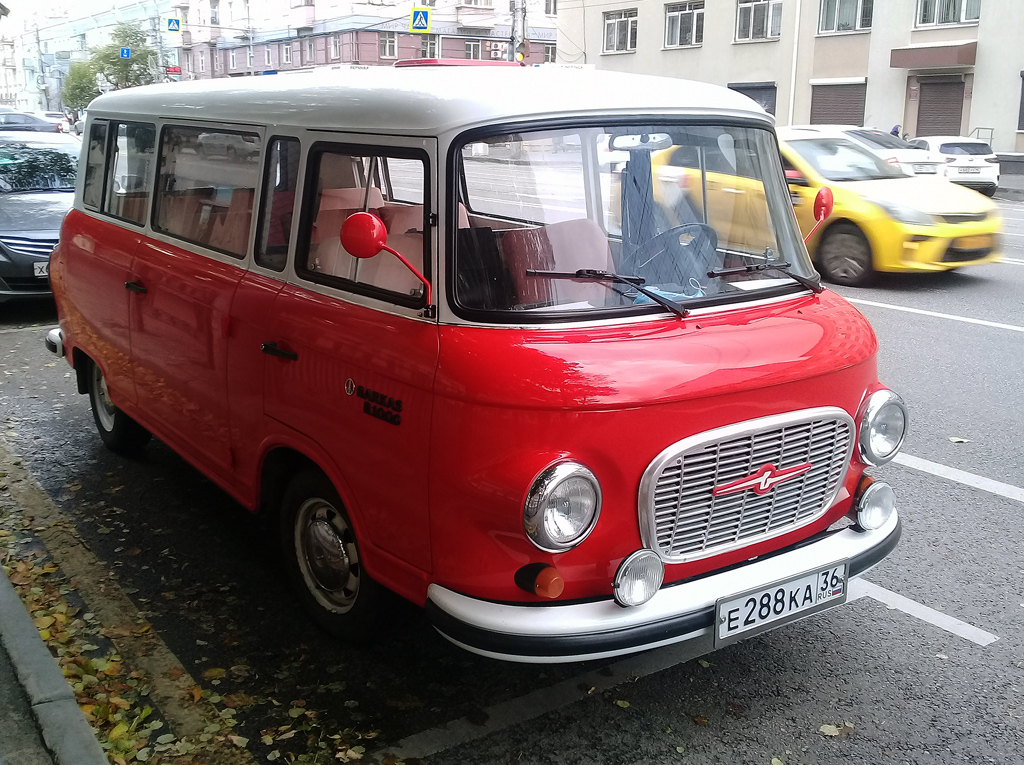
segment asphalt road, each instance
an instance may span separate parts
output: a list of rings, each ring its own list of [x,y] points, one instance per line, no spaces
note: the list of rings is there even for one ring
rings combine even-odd
[[[546,666],[504,664],[470,655],[438,638],[417,609],[396,601],[391,630],[374,646],[353,650],[322,635],[289,596],[269,538],[247,513],[158,441],[137,461],[106,452],[96,436],[86,398],[77,394],[70,369],[43,350],[42,336],[56,320],[51,306],[0,305],[0,417],[7,440],[187,669],[199,679],[207,668],[243,667],[225,678],[217,693],[246,692],[260,701],[236,715],[259,763],[272,748],[259,744],[260,730],[288,723],[287,709],[296,699],[319,711],[326,728],[380,731],[369,752],[399,751],[437,765],[488,763],[768,763],[838,765],[842,763],[1024,763],[1024,525],[1020,524],[1024,501],[1024,203],[1003,203],[1008,261],[937,276],[885,277],[870,289],[839,289],[870,318],[880,338],[879,377],[905,397],[913,419],[904,454],[927,462],[889,465],[876,472],[896,487],[905,533],[899,549],[865,578],[875,587],[846,606],[729,647],[700,661],[680,662],[670,648],[615,662]],[[823,735],[822,725],[836,725],[839,736]]]

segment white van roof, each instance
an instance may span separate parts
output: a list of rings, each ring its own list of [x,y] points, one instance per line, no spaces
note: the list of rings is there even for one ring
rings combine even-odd
[[[403,68],[342,66],[305,72],[161,84],[115,91],[98,97],[89,106],[90,117],[135,115],[168,118],[295,126],[308,128],[430,135],[470,126],[561,115],[614,114],[635,117],[664,114],[722,115],[773,121],[753,100],[724,87],[679,79],[560,67],[424,66]]]

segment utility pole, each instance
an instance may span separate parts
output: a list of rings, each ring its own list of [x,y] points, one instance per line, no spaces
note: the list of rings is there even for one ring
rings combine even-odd
[[[512,13],[510,43],[507,58],[508,61],[515,61],[519,60],[516,54],[523,53],[525,56],[526,32],[526,0],[512,0]]]
[[[42,111],[47,110],[49,105],[45,97],[45,75],[43,70],[43,66],[40,37],[38,23],[35,24],[35,39],[37,54],[37,70],[36,83],[39,96],[37,103]]]
[[[157,52],[156,73],[155,71],[154,82],[162,82],[166,80],[166,69],[164,63],[164,50],[162,33],[160,27],[161,17],[158,15],[150,18],[151,27],[155,40]]]

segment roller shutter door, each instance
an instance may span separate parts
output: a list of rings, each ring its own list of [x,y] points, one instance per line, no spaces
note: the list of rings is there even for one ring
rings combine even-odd
[[[960,135],[965,87],[963,80],[953,82],[920,82],[918,123],[916,135],[920,136],[941,135]]]
[[[810,119],[811,124],[820,124],[863,125],[864,120],[867,83],[852,84],[818,85],[812,86],[812,99]]]
[[[772,83],[729,83],[728,87],[752,99],[756,102],[770,114],[775,115],[776,111],[777,90],[776,85],[773,81]]]

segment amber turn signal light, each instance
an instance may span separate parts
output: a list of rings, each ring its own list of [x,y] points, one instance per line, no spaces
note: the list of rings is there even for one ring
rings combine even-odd
[[[515,583],[522,589],[543,598],[552,599],[557,598],[563,593],[565,584],[564,579],[554,566],[544,563],[533,563],[522,567],[515,574]]]

